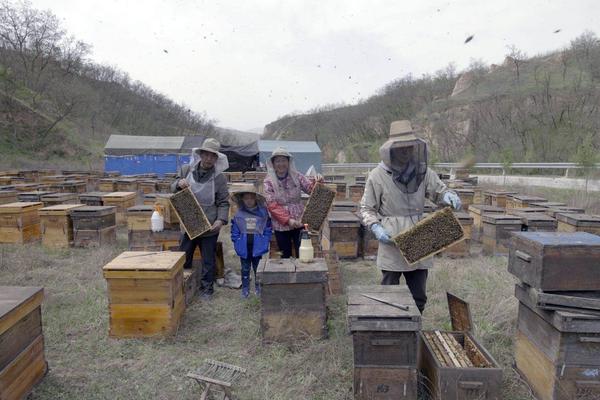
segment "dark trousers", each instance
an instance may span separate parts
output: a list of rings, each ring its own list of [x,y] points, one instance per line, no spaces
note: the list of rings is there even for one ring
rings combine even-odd
[[[428,269],[418,269],[418,270],[402,272],[382,270],[383,277],[381,284],[384,285],[398,285],[401,276],[404,275],[407,285],[420,312],[423,313],[427,301],[426,288],[426,284],[428,273]]]
[[[302,229],[299,228],[288,231],[275,231],[276,242],[281,253],[281,258],[290,258],[292,255],[292,248],[295,248],[295,254],[297,258],[299,254],[300,242],[300,237]]]
[[[249,287],[250,277],[250,270],[253,268],[255,281],[255,285],[258,286],[258,282],[256,279],[256,273],[258,265],[261,260],[261,256],[257,257],[245,258],[240,258],[241,262],[242,283],[242,287]]]
[[[199,246],[202,257],[202,262],[200,290],[207,293],[212,294],[214,290],[213,286],[215,277],[216,261],[216,251],[218,235],[204,237],[200,237],[190,240],[189,236],[183,232],[180,243],[180,251],[184,251],[186,256],[184,267],[187,269],[192,268],[192,262],[194,253],[197,246]]]

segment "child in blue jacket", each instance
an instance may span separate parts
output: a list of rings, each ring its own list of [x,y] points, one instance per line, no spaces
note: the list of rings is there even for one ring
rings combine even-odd
[[[247,188],[242,189],[233,194],[233,200],[238,204],[238,210],[232,219],[231,228],[231,238],[235,250],[241,261],[242,283],[242,298],[249,298],[250,269],[252,268],[254,272],[255,284],[255,294],[260,295],[260,286],[256,278],[256,271],[263,254],[269,252],[269,245],[272,234],[272,228],[271,221],[266,206],[265,198],[254,189],[254,185],[250,184]]]

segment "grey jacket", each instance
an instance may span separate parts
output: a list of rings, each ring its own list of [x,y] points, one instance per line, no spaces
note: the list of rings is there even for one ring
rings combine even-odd
[[[227,179],[224,174],[220,173],[215,178],[215,203],[210,206],[202,206],[203,211],[211,224],[217,220],[221,220],[225,226],[228,222],[229,216],[229,194],[227,182]],[[186,164],[182,166],[179,170],[175,180],[171,185],[171,189],[174,193],[181,190],[177,185],[178,181],[186,177],[190,170],[190,166]],[[217,235],[219,233],[214,233],[208,232],[200,237],[205,237]],[[210,178],[209,174],[198,181],[205,182]],[[198,180],[198,172],[197,170],[193,172],[194,174],[194,178]]]

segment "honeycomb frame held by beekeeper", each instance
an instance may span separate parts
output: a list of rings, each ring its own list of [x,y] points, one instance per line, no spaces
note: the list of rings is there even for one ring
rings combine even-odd
[[[390,238],[411,227],[422,219],[426,197],[438,205],[449,205],[456,209],[460,209],[461,205],[460,199],[456,193],[448,188],[428,165],[428,144],[416,135],[408,119],[391,122],[389,138],[378,150],[382,161],[369,174],[360,204],[360,212],[363,222],[373,233],[379,242],[376,266],[382,271],[382,285],[397,285],[403,274],[417,306],[422,314],[427,300],[426,285],[428,270],[434,265],[431,257],[410,266]]]

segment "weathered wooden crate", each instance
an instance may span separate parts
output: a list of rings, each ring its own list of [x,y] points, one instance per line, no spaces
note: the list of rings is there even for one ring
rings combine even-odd
[[[127,225],[129,231],[151,231],[152,228],[151,223],[151,217],[154,211],[154,207],[145,205],[139,205],[128,208],[126,213],[127,217]]]
[[[43,299],[43,288],[37,287],[22,287],[0,286],[0,400],[14,400],[26,398],[35,385],[40,382],[47,372],[47,365],[44,353],[44,341],[42,327],[41,306]]]
[[[77,230],[99,230],[114,227],[116,224],[116,207],[112,206],[84,206],[76,208],[71,211],[71,217],[73,224],[73,228]]]
[[[574,327],[567,332],[558,329],[525,304],[520,302],[518,320],[517,333],[515,341],[515,361],[517,369],[529,384],[538,398],[551,400],[560,399],[594,399],[600,397],[600,377],[596,372],[600,367],[600,318],[586,320],[588,326],[593,325],[592,329],[580,330]],[[564,313],[558,318],[572,316],[578,316],[578,314]]]
[[[560,202],[555,202],[547,201],[545,202],[533,202],[528,205],[531,207],[537,207],[546,209],[550,208],[559,207],[563,207],[567,206],[566,203]]]
[[[11,203],[18,202],[18,192],[14,190],[4,190],[0,191],[0,205],[5,204]]]
[[[514,234],[511,240],[508,268],[509,272],[528,285],[545,291],[600,290],[600,276],[599,272],[600,260],[600,237],[586,232],[563,233],[541,232],[520,232]]]
[[[338,200],[345,200],[348,198],[347,191],[347,184],[344,182],[337,182],[335,183],[336,189],[336,195],[335,199]]]
[[[42,208],[39,211],[41,223],[42,245],[49,247],[69,247],[73,241],[73,225],[71,217],[72,210],[84,206],[82,205],[71,204],[69,205],[58,205]]]
[[[456,188],[458,189],[454,189],[454,190],[457,194],[461,200],[462,206],[464,210],[468,210],[468,206],[472,204],[474,204],[474,197],[475,193],[473,189],[465,188]]]
[[[87,180],[68,180],[49,186],[54,190],[61,192],[70,193],[85,193],[87,190]]]
[[[528,299],[527,305],[530,309],[534,308],[549,311],[562,311],[572,313],[588,314],[600,317],[600,291],[564,291],[556,292],[544,291],[527,285],[523,283],[517,283],[515,289],[515,294],[517,298],[524,297]]]
[[[157,192],[156,191],[156,181],[154,180],[143,180],[138,183],[138,185],[140,192],[144,194]]]
[[[116,192],[136,192],[136,194],[139,189],[138,180],[137,178],[120,178],[116,180],[115,189]]]
[[[104,178],[99,180],[98,186],[98,190],[102,192],[111,193],[115,191],[116,189],[116,179],[112,178]]]
[[[36,241],[41,239],[39,210],[44,206],[41,202],[17,202],[0,205],[0,243],[15,243],[22,244]]]
[[[532,212],[534,213],[522,213],[515,211],[510,214],[521,218],[522,226],[522,231],[535,232],[555,232],[557,229],[557,220],[549,216],[544,213]]]
[[[14,182],[13,181],[13,186],[15,191],[20,192],[26,192],[35,191],[39,189],[41,185],[37,183],[22,183],[14,184]]]
[[[297,259],[263,259],[258,269],[258,277],[262,286],[261,297],[261,330],[264,343],[275,342],[290,343],[299,340],[311,338],[318,339],[327,337],[327,318],[325,298],[328,268],[325,259],[315,259],[310,263],[302,263]]]
[[[557,207],[551,207],[546,210],[545,213],[550,216],[554,218],[558,218],[555,216],[560,213],[567,214],[584,214],[585,210],[582,208],[574,207],[561,206]]]
[[[419,335],[419,368],[424,377],[424,382],[431,399],[442,400],[461,400],[465,399],[498,400],[502,398],[502,369],[492,356],[477,340],[474,336],[471,316],[468,303],[448,293],[448,304],[451,318],[452,332],[438,331],[422,331]]]
[[[16,201],[25,202],[38,202],[42,201],[40,197],[50,194],[54,193],[56,192],[48,191],[33,191],[31,192],[20,192],[18,195],[18,200]]]
[[[558,221],[558,231],[563,232],[586,232],[597,235],[600,235],[600,216],[585,214],[556,213],[556,218]]]
[[[115,245],[117,241],[116,237],[117,229],[116,225],[111,227],[94,230],[73,229],[73,247],[96,247],[111,246]]]
[[[128,208],[132,207],[136,204],[136,200],[137,192],[113,192],[107,194],[102,197],[103,204],[106,206],[112,206],[116,207],[116,221],[117,225],[126,225],[127,221],[126,213]]]
[[[74,193],[56,192],[58,193],[53,193],[41,196],[40,200],[43,202],[45,207],[62,204],[79,204],[78,194]]]
[[[478,187],[474,187],[470,188],[474,191],[473,201],[472,204],[477,204],[481,205],[484,204],[484,198],[483,194],[484,190],[482,188]]]
[[[349,195],[349,199],[353,201],[354,202],[360,203],[361,200],[363,196],[365,188],[365,184],[363,182],[362,184],[357,182],[357,184],[352,185],[348,186]]]
[[[522,207],[520,208],[508,208],[506,209],[506,213],[510,215],[520,215],[518,216],[525,214],[542,214],[546,215],[546,211],[548,210],[540,207]]]
[[[360,234],[359,236],[360,224],[360,220],[354,213],[345,211],[338,211],[336,212],[330,212],[328,216],[327,221],[324,225],[321,237],[321,245],[324,250],[335,250],[337,254],[340,258],[351,259],[358,258]]]
[[[358,203],[351,200],[337,200],[333,202],[332,209],[333,212],[343,211],[348,212],[357,213],[359,209],[359,205]]]
[[[147,193],[143,195],[143,199],[142,200],[144,205],[148,205],[153,206],[158,203],[157,202],[156,198],[157,194],[156,192],[152,193]]]
[[[493,206],[501,208],[505,208],[507,199],[508,196],[517,194],[516,192],[502,191],[497,191],[485,191],[483,195],[484,195],[484,204]]]
[[[473,223],[471,235],[471,239],[475,241],[482,241],[482,236],[483,230],[482,215],[488,214],[504,214],[504,209],[503,209],[489,205],[477,204],[473,204],[468,207],[469,214],[473,217]]]
[[[104,206],[103,202],[102,197],[109,193],[107,192],[101,192],[97,191],[95,192],[88,192],[80,194],[79,197],[80,203],[81,203],[88,206]]]
[[[518,194],[513,194],[508,197],[506,201],[506,208],[509,209],[522,208],[529,207],[533,203],[542,203],[546,201],[546,199],[541,197],[535,196],[526,195]]]
[[[348,286],[347,314],[349,329],[353,336],[354,399],[396,399],[400,398],[417,399],[417,372],[418,332],[421,327],[421,316],[406,285],[394,285],[388,286],[373,285],[369,286]],[[365,295],[408,307],[407,311],[366,296]]]
[[[156,193],[156,202],[161,206],[163,211],[163,215],[165,223],[175,224],[179,224],[179,219],[175,210],[171,204],[170,199],[173,195],[173,193]]]
[[[163,250],[171,250],[178,251],[182,235],[181,231],[178,227],[177,229],[166,229],[162,231],[158,232],[151,232],[151,238],[154,244],[158,244],[162,246]],[[193,258],[196,259],[196,257]]]
[[[488,255],[508,255],[508,247],[511,235],[512,232],[521,232],[521,219],[515,216],[500,214],[484,214],[482,217],[483,229],[482,236],[483,250],[483,254]]]
[[[103,267],[103,274],[107,282],[110,322],[109,336],[117,338],[128,338],[166,336],[174,334],[177,330],[185,308],[183,266],[185,259],[185,252],[134,252],[126,251]]]
[[[160,193],[170,193],[172,192],[171,187],[173,180],[160,179],[162,180],[158,180],[156,185],[157,187],[157,192]]]
[[[465,239],[455,244],[450,246],[442,252],[442,255],[453,258],[462,257],[466,257],[470,256],[471,241],[472,237],[473,225],[473,217],[469,213],[465,212],[456,212],[455,210],[454,214],[460,223],[462,227],[464,234]]]

